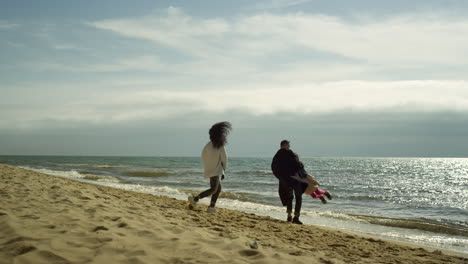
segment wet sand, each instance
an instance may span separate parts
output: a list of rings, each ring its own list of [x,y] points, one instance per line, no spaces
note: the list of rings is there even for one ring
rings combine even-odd
[[[302,226],[294,225],[272,218],[222,208],[215,214],[205,213],[206,206],[201,205],[194,211],[188,210],[186,202],[166,197],[132,192],[50,176],[6,165],[0,165],[0,264],[7,263],[192,263],[388,263],[468,263],[466,256],[448,255],[439,250],[411,246],[309,225]],[[251,244],[256,241],[258,248]]]

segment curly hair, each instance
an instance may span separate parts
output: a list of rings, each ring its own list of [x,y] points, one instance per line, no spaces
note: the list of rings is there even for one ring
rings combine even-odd
[[[215,124],[210,128],[209,132],[210,140],[215,148],[220,148],[224,146],[227,142],[227,137],[231,130],[232,130],[232,126],[230,122],[225,121],[223,122],[219,122]]]

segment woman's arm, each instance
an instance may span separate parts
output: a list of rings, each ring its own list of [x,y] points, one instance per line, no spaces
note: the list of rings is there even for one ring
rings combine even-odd
[[[222,165],[224,170],[226,170],[228,166],[228,160],[226,151],[224,145],[221,149],[221,159]]]

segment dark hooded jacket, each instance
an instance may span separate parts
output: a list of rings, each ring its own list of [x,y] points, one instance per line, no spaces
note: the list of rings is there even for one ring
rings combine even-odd
[[[293,151],[285,149],[279,149],[275,155],[272,161],[271,166],[272,171],[276,178],[277,178],[281,181],[289,181],[289,177],[295,174],[298,170],[300,165],[296,160],[295,156]]]
[[[300,165],[295,156],[294,151],[283,149],[278,150],[273,159],[271,165],[272,172],[279,181],[279,195],[283,205],[286,206],[289,201],[293,198],[293,189],[297,183],[290,177],[295,174],[300,170]]]

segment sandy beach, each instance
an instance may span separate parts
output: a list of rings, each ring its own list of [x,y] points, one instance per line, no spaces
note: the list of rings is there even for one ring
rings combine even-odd
[[[132,192],[55,177],[5,165],[0,165],[0,263],[227,263],[420,263],[468,263],[466,256],[449,255],[439,250],[410,246],[318,227],[293,225],[273,218],[220,208],[216,214],[207,214],[201,204],[196,211],[187,210],[186,202],[166,197]],[[255,240],[257,247],[252,244]]]

